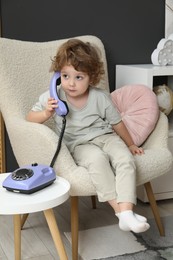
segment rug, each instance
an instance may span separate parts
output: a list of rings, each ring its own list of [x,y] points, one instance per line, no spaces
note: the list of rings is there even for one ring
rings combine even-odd
[[[149,219],[148,221],[151,227],[148,231],[143,233],[137,234],[130,232],[124,232],[119,229],[118,225],[114,225],[102,227],[79,231],[79,254],[83,260],[148,260],[173,260],[173,216],[163,217],[162,219],[165,229],[165,237],[160,236],[154,219]],[[71,244],[71,232],[65,234]]]

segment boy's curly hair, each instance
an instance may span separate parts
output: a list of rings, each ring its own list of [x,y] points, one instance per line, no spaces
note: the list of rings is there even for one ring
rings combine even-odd
[[[51,71],[61,71],[62,68],[67,65],[72,65],[75,69],[75,70],[84,72],[88,74],[90,78],[91,85],[95,86],[95,85],[99,83],[101,79],[105,72],[103,63],[101,60],[99,50],[88,42],[84,42],[78,39],[71,39],[66,42],[60,46],[56,55],[52,61]]]

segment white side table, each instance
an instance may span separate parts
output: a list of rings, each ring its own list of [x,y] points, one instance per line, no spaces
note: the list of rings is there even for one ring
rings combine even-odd
[[[61,260],[66,260],[68,259],[63,245],[58,227],[56,221],[53,210],[53,208],[61,204],[66,201],[69,197],[69,192],[70,186],[69,182],[62,178],[57,176],[57,178],[54,183],[47,187],[43,189],[32,194],[26,194],[11,192],[2,187],[2,181],[11,173],[4,173],[0,175],[0,196],[1,200],[0,207],[0,215],[13,215],[14,219],[14,238],[15,260],[21,260],[21,230],[29,213],[43,211],[49,227],[52,237]]]

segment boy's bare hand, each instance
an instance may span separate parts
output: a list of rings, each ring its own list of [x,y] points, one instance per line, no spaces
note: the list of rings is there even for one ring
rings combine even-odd
[[[134,144],[130,146],[129,145],[129,149],[133,155],[137,155],[136,154],[140,155],[144,154],[144,151],[142,147],[139,147]]]
[[[50,112],[54,111],[56,107],[57,109],[58,105],[57,103],[58,101],[53,98],[49,97],[51,98],[48,98],[47,107],[46,105],[46,110],[48,110]]]
[[[44,109],[45,117],[49,118],[49,117],[53,116],[53,115],[55,112],[55,108],[59,107],[58,106],[58,101],[53,98],[49,97],[51,98],[48,98],[47,104],[45,110]]]

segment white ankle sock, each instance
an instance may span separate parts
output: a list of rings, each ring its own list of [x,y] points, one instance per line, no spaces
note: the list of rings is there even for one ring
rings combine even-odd
[[[119,226],[121,230],[126,231],[132,231],[136,233],[138,233],[143,232],[149,229],[150,225],[148,223],[139,221],[134,215],[133,211],[129,210],[125,211],[124,211],[120,213],[119,214]]]
[[[145,217],[133,212],[133,213],[137,220],[143,222],[147,222],[147,219]],[[115,214],[119,219],[119,216],[120,212],[119,212]]]

